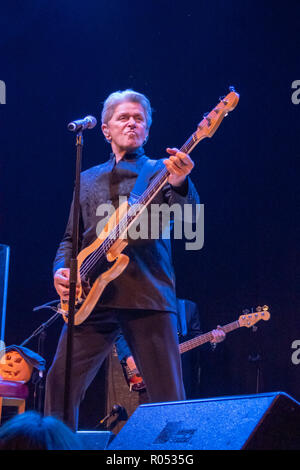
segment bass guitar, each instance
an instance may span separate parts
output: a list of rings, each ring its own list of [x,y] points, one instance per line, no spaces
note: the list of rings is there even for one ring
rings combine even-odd
[[[226,334],[235,330],[241,327],[245,327],[249,328],[255,325],[260,320],[268,321],[270,317],[269,307],[265,305],[262,307],[257,307],[256,312],[248,314],[241,315],[238,320],[220,327]],[[123,366],[123,372],[130,390],[137,391],[144,389],[145,385],[141,376],[137,368],[131,369],[127,366]],[[182,354],[213,340],[213,333],[211,331],[195,337],[180,344],[179,345],[179,352]]]

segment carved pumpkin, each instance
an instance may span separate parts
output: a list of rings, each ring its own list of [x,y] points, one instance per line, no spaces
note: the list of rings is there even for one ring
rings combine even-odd
[[[33,366],[26,361],[17,351],[9,351],[4,354],[1,358],[0,363],[0,377],[5,380],[15,381],[24,383],[29,381],[32,374]]]

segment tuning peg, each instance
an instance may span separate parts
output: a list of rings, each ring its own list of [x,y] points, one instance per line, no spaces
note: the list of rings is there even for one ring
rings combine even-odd
[[[266,305],[264,305],[263,308],[264,311],[266,311],[270,308]]]
[[[208,126],[212,125],[211,124],[211,118],[208,117],[209,113],[208,111],[207,113],[205,113],[203,114],[203,118],[207,120]]]
[[[261,312],[262,311],[262,307],[260,306],[259,305],[256,309],[257,312]]]
[[[235,90],[234,86],[229,86],[229,90],[232,92],[235,92]]]
[[[223,96],[219,98],[219,101],[223,103],[225,105],[227,105],[228,101],[229,100],[224,99],[227,97]]]
[[[243,311],[242,311],[244,315],[246,315],[250,313],[250,310],[248,309],[243,309]]]

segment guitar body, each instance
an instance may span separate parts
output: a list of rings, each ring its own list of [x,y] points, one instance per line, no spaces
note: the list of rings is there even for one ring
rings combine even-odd
[[[81,272],[84,265],[89,263],[89,258],[93,256],[96,250],[100,250],[108,236],[117,225],[122,217],[126,215],[129,207],[125,201],[114,213],[110,218],[97,239],[90,245],[82,250],[77,257],[78,265],[78,276],[81,280],[80,290],[76,302],[76,307],[74,317],[74,324],[79,325],[89,316],[102,294],[105,288],[110,282],[118,277],[125,269],[129,262],[129,256],[122,254],[122,250],[127,246],[127,241],[119,237],[104,256],[105,260],[99,263],[88,275],[82,276]],[[66,323],[68,322],[67,316],[69,309],[69,302],[61,299],[61,312]]]

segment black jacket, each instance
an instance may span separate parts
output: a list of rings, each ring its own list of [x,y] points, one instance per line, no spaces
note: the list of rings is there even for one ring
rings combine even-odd
[[[106,287],[98,303],[101,306],[116,308],[155,310],[176,312],[175,276],[173,267],[171,249],[171,241],[162,235],[159,239],[149,240],[128,240],[128,246],[122,251],[130,257],[129,265],[120,276]],[[147,159],[142,148],[135,153],[126,155],[116,164],[116,157],[112,154],[107,162],[91,168],[81,173],[79,245],[79,251],[91,244],[97,237],[97,225],[101,219],[97,214],[97,208],[102,204],[111,203],[116,209],[119,204],[119,196],[129,196],[144,163]],[[195,188],[189,177],[181,188],[173,188],[168,182],[152,201],[151,204],[178,204],[183,208],[184,204],[199,205],[199,197]],[[72,243],[72,206],[65,233],[57,252],[54,263],[54,272],[61,267],[69,267]],[[157,164],[149,176],[149,182],[164,166],[161,160],[157,160]]]

